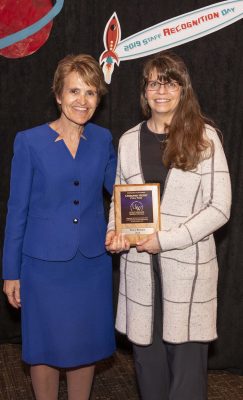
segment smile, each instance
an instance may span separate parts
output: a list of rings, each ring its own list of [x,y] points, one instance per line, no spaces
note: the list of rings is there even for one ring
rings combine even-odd
[[[155,99],[154,101],[157,103],[167,103],[171,101],[170,99]]]
[[[80,112],[84,112],[88,111],[88,108],[86,107],[78,107],[76,106],[72,108],[75,109],[73,110]]]

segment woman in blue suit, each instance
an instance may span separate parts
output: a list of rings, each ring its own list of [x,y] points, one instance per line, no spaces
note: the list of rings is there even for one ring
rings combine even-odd
[[[112,354],[115,348],[113,325],[111,260],[104,247],[106,227],[103,202],[103,186],[111,193],[115,177],[116,161],[110,132],[106,129],[88,122],[93,115],[101,97],[106,91],[102,73],[98,63],[89,54],[65,57],[58,65],[54,78],[53,89],[61,114],[58,120],[21,132],[16,136],[12,166],[10,194],[5,235],[3,266],[4,290],[11,305],[16,308],[22,307],[23,360],[31,365],[31,374],[36,400],[52,400],[58,398],[59,367],[67,368],[67,379],[69,400],[87,400],[90,394],[95,362]]]

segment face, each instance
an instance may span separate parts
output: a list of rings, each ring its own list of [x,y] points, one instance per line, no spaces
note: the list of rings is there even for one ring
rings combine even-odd
[[[61,106],[61,117],[72,124],[77,125],[84,125],[93,115],[97,107],[99,98],[97,92],[96,87],[86,84],[81,77],[77,72],[73,71],[64,79],[64,84],[62,94],[57,99],[58,104]]]
[[[175,81],[171,81],[171,84],[161,85],[157,88],[155,82],[158,81],[158,74],[156,70],[153,70],[149,76],[149,80],[150,84],[147,87],[145,91],[145,96],[147,100],[149,106],[151,110],[152,115],[160,115],[167,119],[165,121],[169,123],[174,114],[177,107],[179,103],[181,94],[181,87]]]

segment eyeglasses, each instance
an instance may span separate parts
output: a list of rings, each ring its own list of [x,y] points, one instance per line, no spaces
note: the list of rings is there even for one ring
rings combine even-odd
[[[161,87],[162,85],[166,91],[170,92],[174,92],[179,90],[180,84],[176,81],[165,82],[161,82],[156,80],[157,81],[148,81],[146,86],[147,90],[152,91],[159,91]]]

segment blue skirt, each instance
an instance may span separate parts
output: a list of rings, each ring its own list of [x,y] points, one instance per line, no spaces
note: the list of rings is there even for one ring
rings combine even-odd
[[[114,327],[112,299],[112,274],[111,257],[107,254],[92,258],[86,258],[78,251],[76,256],[68,261],[60,262],[44,261],[23,255],[21,274],[22,333],[22,356],[24,361],[30,364],[45,364],[53,366],[66,368],[90,364],[109,356],[115,351]]]

